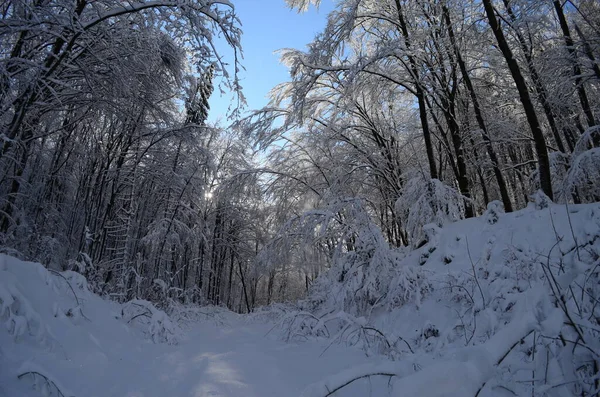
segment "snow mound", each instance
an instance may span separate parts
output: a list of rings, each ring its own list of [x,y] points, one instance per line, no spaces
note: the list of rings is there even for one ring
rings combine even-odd
[[[129,324],[137,325],[147,337],[155,343],[160,343],[177,344],[179,341],[179,336],[181,332],[180,328],[175,324],[171,320],[164,311],[157,309],[151,302],[144,300],[136,299],[123,304],[121,314],[122,318]]]
[[[340,255],[330,270],[314,283],[307,299],[301,302],[298,309],[280,318],[283,338],[299,341],[309,339],[328,338],[333,343],[362,346],[366,353],[385,354],[397,364],[384,370],[368,368],[347,371],[308,388],[304,394],[313,397],[351,393],[356,382],[382,382],[376,393],[383,395],[454,396],[477,395],[481,397],[501,395],[533,396],[592,395],[600,390],[600,204],[557,205],[538,192],[526,209],[506,214],[499,202],[492,202],[482,216],[443,225],[429,224],[423,228],[424,243],[410,252],[394,250],[380,244]]]
[[[73,272],[55,273],[38,264],[25,262],[8,256],[0,256],[0,397],[82,397],[125,396],[129,397],[180,396],[275,397],[300,394],[307,385],[316,382],[323,374],[334,373],[365,362],[365,357],[360,350],[334,346],[321,356],[328,343],[315,343],[310,346],[296,346],[264,337],[269,328],[260,314],[246,318],[217,307],[171,307],[170,317],[147,301],[137,300],[121,304],[103,299],[89,291],[84,278]]]
[[[84,277],[75,271],[58,272],[44,268],[41,264],[26,262],[4,255],[0,255],[0,357],[0,396],[25,396],[34,395],[67,397],[75,395],[64,385],[74,386],[75,390],[91,390],[91,386],[80,383],[90,380],[90,373],[98,383],[95,390],[105,390],[115,372],[123,369],[123,365],[132,365],[125,353],[131,350],[131,346],[142,346],[150,341],[157,343],[177,343],[179,329],[164,312],[145,301],[133,301],[122,305],[102,299],[89,291]],[[134,320],[133,307],[143,314]]]

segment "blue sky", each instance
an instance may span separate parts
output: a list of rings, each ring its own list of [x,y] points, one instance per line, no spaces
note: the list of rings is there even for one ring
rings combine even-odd
[[[246,109],[255,109],[263,107],[268,101],[267,96],[272,87],[282,82],[289,80],[289,74],[287,68],[279,63],[278,55],[274,51],[283,48],[298,48],[303,49],[326,24],[326,15],[334,8],[333,0],[323,0],[319,9],[312,7],[307,12],[300,14],[288,8],[284,0],[234,0],[235,7],[243,26],[242,46],[244,51],[244,58],[242,62],[246,70],[242,72],[242,84],[248,105]],[[225,120],[225,115],[232,99],[232,95],[222,95],[217,88],[210,99],[209,122],[221,119]],[[228,49],[223,47],[224,53]]]

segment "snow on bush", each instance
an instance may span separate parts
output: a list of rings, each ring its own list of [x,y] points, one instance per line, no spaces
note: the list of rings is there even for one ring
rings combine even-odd
[[[582,202],[595,202],[600,201],[600,185],[598,182],[600,178],[600,126],[595,126],[587,129],[578,141],[570,158],[570,166],[566,175],[562,176],[563,181],[561,185],[553,185],[563,187],[558,189],[560,198],[567,203],[573,199]]]
[[[15,341],[20,341],[28,339],[45,346],[49,341],[46,327],[41,318],[27,298],[22,292],[17,278],[12,274],[0,267],[0,322],[3,323],[8,332],[12,335]]]
[[[389,377],[389,395],[404,395],[408,392],[421,396],[472,395],[483,397],[502,395],[531,396],[593,395],[600,390],[600,212],[599,205],[562,206],[554,204],[544,194],[536,193],[528,209],[505,215],[501,203],[491,203],[483,216],[440,228],[435,223],[423,227],[427,242],[418,250],[393,257],[392,250],[379,247],[379,258],[386,258],[378,271],[393,278],[385,284],[365,283],[378,300],[363,300],[362,305],[346,298],[346,294],[359,296],[369,267],[377,269],[373,250],[366,249],[358,278],[352,280],[352,270],[360,255],[339,255],[329,273],[321,276],[298,311],[287,315],[284,329],[292,339],[301,340],[311,337],[324,337],[336,342],[360,346],[369,354],[384,354],[400,363],[383,371],[360,369],[329,378],[305,391],[308,396],[327,396],[335,389],[340,395],[355,382],[375,381],[377,377]],[[399,370],[410,363],[412,371]]]
[[[204,323],[210,323],[216,326],[227,326],[231,320],[236,318],[240,315],[233,312],[226,308],[217,306],[204,306],[188,305],[182,304],[176,301],[171,301],[166,312],[171,320],[173,322],[182,328],[189,328],[193,325],[201,322]]]
[[[411,350],[410,344],[397,335],[392,338],[368,322],[372,314],[376,310],[390,310],[411,303],[419,307],[422,300],[433,290],[426,270],[417,267],[401,264],[405,256],[405,250],[390,248],[378,228],[366,218],[361,222],[356,222],[354,237],[350,248],[336,251],[331,268],[315,280],[311,286],[307,298],[299,302],[297,308],[281,307],[277,309],[278,326],[285,340],[303,341],[312,338],[330,338],[331,342],[361,347],[369,354],[385,354],[392,358],[398,357]]]
[[[373,224],[367,223],[357,231],[353,244],[353,249],[336,253],[331,269],[313,282],[307,299],[301,302],[301,306],[311,311],[318,312],[326,309],[340,310],[355,316],[362,316],[375,306],[385,306],[389,291],[392,286],[397,295],[406,295],[406,291],[400,291],[401,285],[410,286],[410,283],[397,278],[398,274],[397,267],[399,260],[403,257],[400,251],[391,249],[384,239],[378,227]],[[397,286],[391,284],[393,279],[397,281]]]
[[[600,142],[600,126],[598,125],[589,128],[582,134],[575,146],[573,152],[573,156],[577,157],[584,152],[596,146],[597,147]]]
[[[488,203],[487,208],[483,215],[488,224],[492,225],[497,223],[501,216],[505,213],[504,206],[502,202],[497,200]]]
[[[392,280],[389,293],[387,298],[388,306],[391,309],[399,307],[409,303],[412,303],[419,307],[423,299],[429,295],[433,289],[433,285],[429,279],[430,275],[427,271],[421,268],[412,266],[402,265],[397,267],[394,278]]]
[[[4,282],[9,280],[6,274],[1,274],[3,278],[7,277],[0,285],[0,317],[9,333],[17,340],[27,335],[31,335],[37,340],[42,340],[44,336],[44,329],[39,314],[34,310],[29,302],[21,292],[14,284]]]
[[[565,196],[565,191],[564,187],[571,162],[571,155],[557,151],[549,153],[549,157],[551,174],[551,179],[555,202],[568,202],[573,198],[569,195]],[[535,181],[534,185],[539,189],[539,183],[538,170],[534,171]]]
[[[572,165],[565,179],[564,188],[564,195],[576,195],[581,202],[593,202],[600,201],[600,148],[593,148],[583,152],[575,157]]]
[[[168,315],[163,311],[157,308],[150,302],[143,300],[136,299],[128,302],[122,305],[121,316],[128,324],[132,324],[142,329],[146,336],[155,343],[178,344],[181,334],[179,326],[172,322]]]
[[[409,180],[404,187],[401,196],[396,202],[396,209],[400,215],[413,244],[418,244],[423,236],[423,226],[427,224],[432,223],[440,227],[448,223],[463,219],[464,215],[465,205],[464,205],[466,198],[457,191],[436,179],[426,180],[420,177],[416,177]]]
[[[530,196],[531,201],[533,204],[536,210],[542,210],[547,208],[552,204],[552,200],[541,190],[537,190],[535,193]]]
[[[281,322],[282,318],[292,311],[297,310],[297,307],[295,305],[288,303],[274,303],[268,306],[262,306],[257,308],[252,312],[244,316],[244,320],[249,323],[276,323]]]

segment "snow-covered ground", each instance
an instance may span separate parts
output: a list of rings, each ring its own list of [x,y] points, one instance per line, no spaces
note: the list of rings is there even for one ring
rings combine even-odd
[[[288,314],[283,328],[288,334],[316,338],[323,334],[342,343],[358,346],[373,354],[383,354],[395,360],[395,364],[354,369],[323,380],[305,391],[307,396],[321,397],[336,389],[357,378],[372,380],[371,374],[390,378],[391,396],[415,395],[420,397],[451,396],[545,396],[594,395],[600,391],[600,204],[568,205],[552,204],[540,193],[527,208],[505,215],[499,203],[492,203],[481,217],[451,223],[442,228],[430,224],[425,227],[426,240],[416,249],[391,250],[373,227],[365,227],[358,234],[357,251],[341,254],[327,274],[313,284],[313,290],[300,306],[303,311]]]
[[[285,343],[269,332],[272,326],[251,321],[229,312],[215,311],[188,323],[178,334],[180,340],[177,344],[153,343],[140,327],[133,327],[121,313],[121,305],[106,301],[76,286],[82,280],[74,273],[63,274],[74,288],[73,292],[61,276],[49,272],[38,264],[22,262],[11,257],[0,256],[0,298],[3,327],[0,331],[0,397],[59,395],[54,385],[66,396],[126,396],[130,397],[171,396],[185,397],[232,396],[255,397],[299,395],[306,386],[330,374],[367,362],[362,351],[334,346],[322,354],[327,342],[304,344]],[[31,373],[40,373],[54,384],[49,384],[42,377]]]
[[[230,396],[327,396],[336,390],[335,396],[402,396],[437,397],[525,395],[558,397],[597,388],[600,345],[599,269],[600,265],[600,205],[549,206],[543,201],[510,215],[492,207],[482,217],[454,223],[442,229],[427,227],[428,242],[416,250],[399,253],[383,246],[371,246],[358,256],[351,252],[315,285],[308,299],[295,308],[275,306],[245,317],[216,308],[187,309],[172,319],[146,301],[132,301],[123,305],[104,300],[88,291],[83,276],[73,272],[55,273],[38,264],[23,262],[9,256],[0,256],[0,385],[0,397],[35,396]],[[367,306],[356,297],[372,300]]]

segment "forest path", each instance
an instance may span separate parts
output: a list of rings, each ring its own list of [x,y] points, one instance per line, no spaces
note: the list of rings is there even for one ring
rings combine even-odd
[[[142,321],[132,323],[131,318],[148,319],[125,310],[125,306],[113,301],[103,299],[87,290],[81,276],[73,272],[57,276],[38,264],[26,262],[0,254],[0,397],[76,396],[83,397],[298,397],[307,386],[348,368],[365,363],[369,360],[361,350],[335,344],[328,348],[329,342],[312,340],[301,343],[287,343],[281,340],[279,328],[269,332],[274,323],[263,317],[239,315],[225,310],[214,309],[214,313],[190,311],[182,329],[163,322],[164,318],[155,313],[149,323]],[[153,343],[149,335],[163,341],[166,330],[171,330],[178,340],[179,344]],[[145,302],[133,302],[134,308],[144,314]]]
[[[183,397],[269,397],[298,396],[306,386],[351,366],[366,362],[367,358],[359,350],[333,345],[322,355],[328,344],[316,342],[310,342],[298,344],[286,343],[269,334],[269,326],[258,324],[248,324],[239,319],[220,326],[205,324],[196,324],[189,329],[184,340],[179,345],[152,345],[133,356],[128,364],[135,367],[135,371],[123,371],[122,376],[112,384],[107,395],[118,395],[128,397],[172,396]]]

